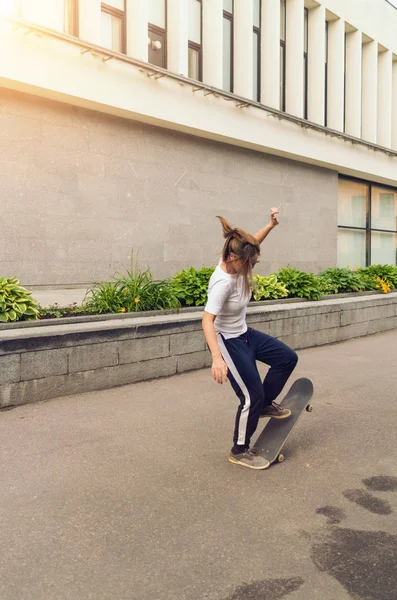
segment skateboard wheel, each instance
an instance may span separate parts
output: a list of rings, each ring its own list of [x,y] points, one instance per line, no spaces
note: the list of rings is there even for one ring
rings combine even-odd
[[[277,458],[277,461],[280,463],[284,461],[284,456],[283,454],[279,454]]]
[[[312,412],[313,410],[312,404],[311,406],[310,404],[306,407],[306,411],[308,412]]]

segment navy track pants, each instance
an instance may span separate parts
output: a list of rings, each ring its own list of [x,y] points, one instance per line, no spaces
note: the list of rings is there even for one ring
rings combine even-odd
[[[237,412],[233,441],[235,448],[245,449],[249,448],[250,440],[257,427],[260,414],[262,410],[277,398],[298,362],[298,357],[295,351],[279,340],[249,327],[247,332],[236,338],[225,339],[222,335],[218,333],[218,341],[223,358],[228,367],[228,378],[240,402]],[[256,361],[260,361],[271,366],[263,382],[262,381],[257,368]]]

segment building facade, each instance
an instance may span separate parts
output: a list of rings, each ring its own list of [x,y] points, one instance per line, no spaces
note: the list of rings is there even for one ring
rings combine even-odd
[[[109,278],[115,271],[128,269],[132,249],[139,254],[142,266],[150,265],[155,277],[165,277],[188,266],[215,265],[222,243],[218,213],[253,233],[267,222],[270,206],[280,206],[280,226],[265,243],[259,271],[264,274],[288,264],[316,272],[331,266],[362,266],[378,263],[396,264],[397,216],[397,8],[387,0],[73,0],[0,0],[0,67],[1,173],[0,202],[3,218],[3,234],[0,239],[0,276],[16,275],[27,285],[76,285]]]

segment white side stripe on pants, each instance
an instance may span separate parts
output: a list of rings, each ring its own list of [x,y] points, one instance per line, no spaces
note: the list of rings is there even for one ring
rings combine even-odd
[[[245,401],[240,416],[238,434],[238,445],[244,445],[246,440],[246,432],[250,406],[251,402],[249,392],[236,368],[220,334],[218,332],[217,336],[220,349],[224,359],[229,369],[235,380],[240,387],[244,395]]]

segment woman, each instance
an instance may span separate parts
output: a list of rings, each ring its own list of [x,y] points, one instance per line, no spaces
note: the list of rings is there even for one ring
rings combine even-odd
[[[251,296],[250,284],[253,268],[257,262],[260,254],[260,245],[274,227],[278,225],[278,210],[272,207],[270,223],[253,236],[241,229],[233,229],[224,217],[218,217],[222,225],[225,242],[220,263],[216,268],[209,282],[208,299],[205,309],[202,324],[206,340],[213,357],[212,370],[213,378],[221,384],[228,379],[241,402],[237,412],[233,443],[229,459],[232,463],[255,469],[266,469],[270,463],[258,454],[256,449],[250,449],[250,440],[257,427],[259,417],[270,417],[278,419],[288,418],[291,413],[275,402],[296,365],[298,360],[297,354],[282,342],[266,334],[246,327],[246,308]],[[263,382],[262,382],[256,366],[256,360],[269,364],[270,368]]]

